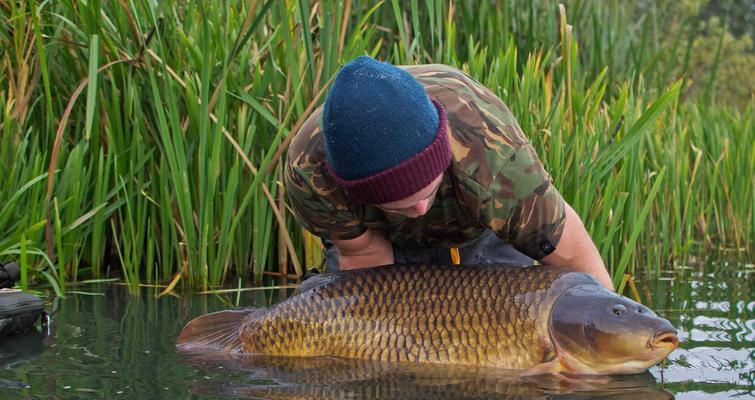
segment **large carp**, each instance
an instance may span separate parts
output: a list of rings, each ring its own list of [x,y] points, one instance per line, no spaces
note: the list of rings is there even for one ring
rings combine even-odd
[[[563,372],[578,374],[616,374],[641,372],[665,358],[679,344],[673,325],[642,305],[605,289],[591,275],[550,267],[394,265],[324,275],[304,282],[298,294],[269,308],[221,311],[196,318],[183,329],[177,345],[180,351],[216,351],[285,356],[333,356],[388,361],[470,365],[523,370],[523,376]]]

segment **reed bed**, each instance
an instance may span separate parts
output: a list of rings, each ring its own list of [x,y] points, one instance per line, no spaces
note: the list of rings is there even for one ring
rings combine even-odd
[[[72,1],[41,2],[14,0],[1,2],[3,59],[0,69],[0,259],[19,259],[24,273],[22,285],[37,284],[64,296],[69,283],[119,275],[134,293],[144,284],[184,285],[207,291],[265,274],[294,277],[320,262],[319,242],[298,228],[287,207],[280,169],[288,142],[310,112],[321,103],[333,76],[344,62],[365,53],[397,64],[444,63],[458,67],[493,90],[509,105],[538,151],[561,192],[583,218],[617,283],[626,274],[667,269],[700,252],[727,251],[728,257],[750,257],[753,251],[755,151],[751,104],[743,110],[717,104],[712,96],[679,99],[685,88],[684,63],[657,43],[659,21],[654,10],[601,1],[574,1],[563,7],[547,1],[468,2],[440,1],[263,0],[214,2]],[[675,52],[684,53],[684,40],[675,39]]]

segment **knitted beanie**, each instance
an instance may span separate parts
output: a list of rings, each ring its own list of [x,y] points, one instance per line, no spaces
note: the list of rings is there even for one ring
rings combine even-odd
[[[362,56],[348,63],[339,71],[326,99],[322,117],[327,172],[357,201],[370,204],[388,203],[405,198],[417,192],[429,184],[449,166],[451,158],[451,153],[447,135],[445,111],[439,103],[429,98],[422,85],[407,72],[388,63],[380,62],[370,57]]]

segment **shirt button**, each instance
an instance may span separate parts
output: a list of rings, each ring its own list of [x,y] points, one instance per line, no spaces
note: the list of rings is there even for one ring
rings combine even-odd
[[[540,247],[543,252],[547,255],[551,253],[555,250],[555,247],[548,241],[544,241],[540,243]]]

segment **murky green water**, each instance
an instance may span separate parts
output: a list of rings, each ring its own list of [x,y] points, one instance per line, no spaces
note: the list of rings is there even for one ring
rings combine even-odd
[[[676,398],[680,399],[751,398],[755,395],[755,302],[753,298],[755,270],[752,265],[712,263],[706,267],[707,272],[681,268],[658,279],[640,284],[643,297],[649,305],[675,323],[684,342],[672,355],[664,371],[655,366],[648,374],[601,380],[566,380],[549,377],[521,382],[500,371],[444,368],[421,368],[333,359],[301,361],[294,365],[285,360],[252,358],[185,359],[174,352],[174,342],[181,328],[191,317],[229,307],[224,301],[236,302],[235,294],[225,299],[215,296],[166,297],[155,301],[154,292],[147,290],[139,297],[129,296],[122,287],[84,288],[101,295],[71,295],[50,304],[53,322],[48,333],[0,339],[0,399],[74,399],[83,398],[121,399],[302,398],[450,398],[488,399],[501,398]],[[285,290],[246,292],[240,299],[241,306],[261,306],[284,299],[289,293]]]

